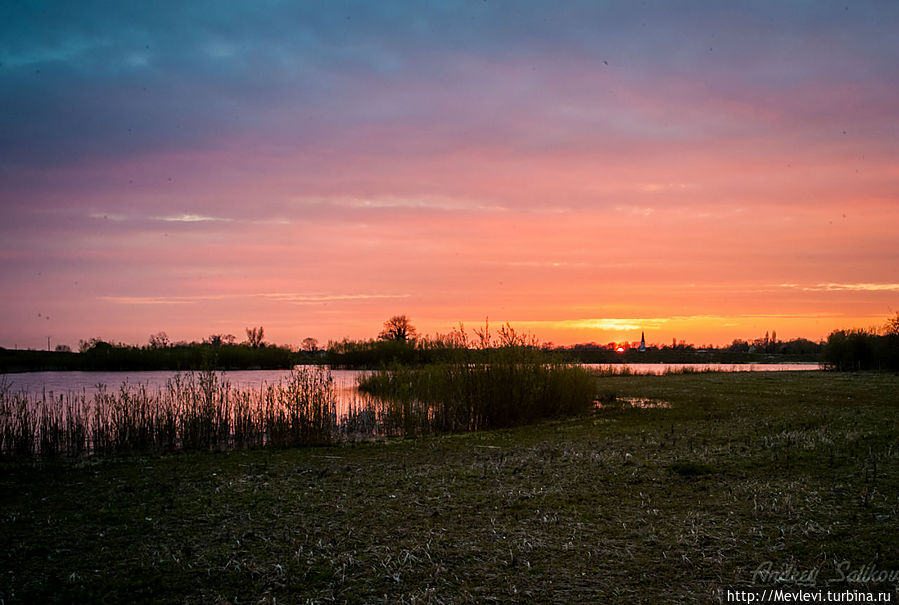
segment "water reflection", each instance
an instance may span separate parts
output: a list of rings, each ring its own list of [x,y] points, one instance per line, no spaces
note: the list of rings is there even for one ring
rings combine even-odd
[[[627,407],[643,409],[664,408],[671,408],[671,403],[663,400],[639,397],[616,397],[610,401],[606,400],[596,400],[596,408],[613,407]]]
[[[180,373],[168,371],[99,372],[50,371],[7,374],[0,376],[0,381],[12,392],[24,392],[37,397],[44,395],[55,397],[72,394],[85,395],[89,400],[101,391],[119,391],[122,386],[130,388],[142,388],[151,393],[166,389],[168,382]],[[223,371],[215,373],[220,382],[236,390],[261,392],[270,386],[277,386],[289,380],[292,370],[257,370]],[[360,393],[356,387],[356,381],[363,371],[330,369],[339,414],[346,413],[353,407],[357,408],[369,403],[370,397]]]
[[[768,372],[797,371],[816,371],[821,370],[821,365],[817,363],[799,362],[792,362],[788,363],[736,363],[732,364],[720,363],[643,363],[583,364],[587,368],[599,375],[664,374],[687,374],[713,372],[745,372],[749,371]]]
[[[67,371],[63,372],[28,372],[3,375],[0,380],[5,382],[12,391],[23,391],[36,395],[44,393],[85,393],[89,398],[98,392],[98,385],[104,385],[111,389],[117,389],[123,384],[136,386],[143,385],[152,390],[165,387],[167,382],[176,373],[172,371],[107,372],[86,372]],[[711,371],[729,372],[752,371],[815,371],[821,369],[817,363],[754,364],[657,364],[584,364],[588,368],[600,374],[609,373],[614,374],[647,373],[651,374],[704,372]],[[275,385],[289,378],[290,370],[250,370],[217,372],[221,380],[240,390],[255,390],[264,389],[266,385]],[[352,403],[364,400],[356,387],[358,377],[366,372],[357,370],[331,369],[331,374],[338,397],[347,411]]]
[[[167,372],[42,372],[0,375],[0,451],[10,453],[123,451],[129,448],[136,450],[209,449],[376,439],[398,435],[425,434],[434,431],[434,407],[416,400],[390,401],[359,391],[357,385],[364,372],[311,367],[294,370],[178,373]],[[639,366],[601,367],[599,374],[649,372],[738,371],[715,365],[691,365],[646,364]],[[671,402],[643,397],[618,397],[610,390],[596,401],[596,408],[669,408]],[[817,370],[817,366],[784,365],[778,366],[743,366],[739,370]]]
[[[158,452],[239,449],[267,446],[282,447],[322,444],[409,434],[408,428],[397,423],[396,406],[359,392],[345,374],[338,382],[326,368],[305,367],[251,386],[238,380],[235,386],[224,373],[202,372],[170,375],[162,385],[150,379],[132,382],[133,376],[116,376],[124,381],[110,389],[98,383],[78,390],[49,390],[46,383],[32,390],[4,376],[0,377],[0,455],[17,457]]]

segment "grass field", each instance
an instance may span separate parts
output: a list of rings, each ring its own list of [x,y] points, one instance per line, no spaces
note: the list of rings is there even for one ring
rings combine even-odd
[[[899,377],[889,374],[759,373],[600,377],[601,399],[609,403],[587,416],[506,430],[363,444],[32,464],[8,463],[0,468],[0,601],[27,602],[440,602],[717,602],[726,587],[773,586],[773,575],[815,577],[818,586],[865,568],[868,578],[893,577],[873,584],[842,582],[831,587],[896,589],[899,569]],[[671,405],[645,408],[614,404],[615,397],[651,398]]]

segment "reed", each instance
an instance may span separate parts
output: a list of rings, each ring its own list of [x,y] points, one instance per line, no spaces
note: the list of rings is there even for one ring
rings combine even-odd
[[[687,375],[705,373],[714,373],[724,371],[719,368],[711,367],[696,368],[691,366],[676,366],[674,367],[669,367],[664,370],[663,374],[668,375]]]
[[[591,369],[591,373],[596,376],[606,377],[613,376],[629,376],[639,374],[626,364],[606,364]]]
[[[362,439],[485,430],[580,414],[592,409],[595,398],[595,378],[587,369],[555,361],[544,352],[529,346],[506,346],[486,349],[454,351],[449,361],[418,367],[401,366],[367,375],[347,409],[338,410],[338,395],[328,368],[313,366],[298,368],[280,383],[249,390],[235,388],[214,371],[173,375],[162,389],[152,390],[143,384],[124,384],[114,391],[101,386],[96,394],[74,393],[33,395],[12,390],[0,382],[0,457],[17,458],[207,451],[324,444]]]
[[[485,430],[513,426],[550,418],[582,414],[592,409],[595,397],[595,381],[591,373],[580,367],[555,361],[543,352],[529,347],[511,346],[478,353],[476,362],[469,355],[459,355],[455,360],[416,368],[398,366],[368,374],[359,381],[360,391],[378,396],[383,400],[383,416],[387,426],[400,427],[406,435]]]
[[[255,391],[236,389],[214,372],[175,374],[163,388],[152,392],[144,385],[123,384],[116,392],[101,387],[91,399],[83,393],[48,394],[44,392],[37,396],[10,390],[8,383],[0,382],[0,455],[13,458],[101,455],[188,450],[208,451],[272,446],[283,447],[296,445],[330,443],[338,437],[336,397],[330,372],[318,366],[293,370],[285,381]]]
[[[315,369],[311,370],[292,372],[286,384],[266,387],[262,398],[264,423],[269,429],[269,441],[271,445],[283,447],[305,444],[322,444],[331,442],[336,433],[337,419],[336,400],[332,376],[327,370]]]

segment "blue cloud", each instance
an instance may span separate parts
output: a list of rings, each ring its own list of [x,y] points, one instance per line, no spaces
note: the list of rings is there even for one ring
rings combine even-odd
[[[139,6],[117,2],[49,2],[5,3],[0,10],[0,151],[7,164],[38,168],[180,150],[208,150],[242,135],[282,146],[316,146],[372,123],[446,126],[447,133],[496,134],[527,144],[526,125],[509,121],[503,108],[516,107],[516,114],[546,119],[547,108],[594,103],[608,112],[629,111],[613,87],[689,105],[692,100],[686,90],[665,88],[673,81],[693,83],[704,93],[755,103],[782,103],[799,83],[814,82],[821,87],[897,81],[893,35],[899,20],[899,4],[887,2],[846,5],[837,3],[608,2],[577,1],[564,3],[460,0],[428,3],[383,1],[271,2],[157,2]],[[560,81],[557,72],[579,69],[581,84]],[[580,125],[562,124],[562,132],[579,130]],[[802,116],[801,108],[787,106],[785,110]],[[601,82],[614,74],[614,86]]]

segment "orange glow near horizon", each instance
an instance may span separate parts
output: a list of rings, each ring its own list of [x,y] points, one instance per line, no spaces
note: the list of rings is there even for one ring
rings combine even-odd
[[[899,224],[899,207],[886,202],[868,202],[843,213],[843,203],[800,204],[768,193],[765,202],[715,206],[710,200],[724,192],[693,184],[688,201],[676,185],[673,192],[635,190],[626,195],[622,184],[615,202],[599,206],[520,206],[514,198],[345,195],[291,201],[264,218],[202,210],[186,213],[118,209],[98,196],[81,232],[48,240],[41,254],[63,260],[73,247],[80,250],[82,269],[72,277],[66,259],[19,278],[20,289],[9,293],[2,346],[45,346],[47,336],[70,345],[94,336],[140,344],[152,333],[165,329],[174,340],[198,340],[212,333],[232,333],[242,339],[244,327],[264,325],[270,343],[296,344],[309,335],[321,341],[375,337],[386,317],[408,314],[422,333],[446,332],[460,322],[476,326],[488,317],[557,344],[634,340],[645,329],[648,342],[668,343],[674,338],[696,344],[729,344],[734,338],[753,339],[775,330],[782,339],[803,337],[818,341],[834,329],[879,326],[899,304],[899,278],[894,271],[896,246],[891,225]],[[255,181],[227,192],[236,200],[257,196],[277,198],[284,195]],[[196,200],[215,195],[216,187],[201,182],[187,188]],[[532,176],[539,183],[542,172],[535,167]],[[572,183],[558,179],[560,192]]]

